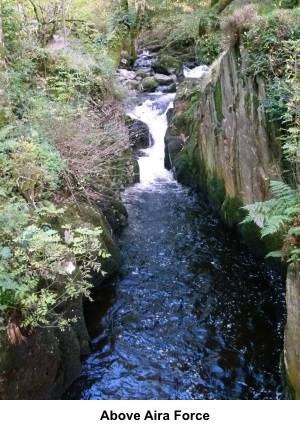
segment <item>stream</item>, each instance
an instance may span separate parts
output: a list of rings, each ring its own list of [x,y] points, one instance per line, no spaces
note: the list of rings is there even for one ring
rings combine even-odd
[[[121,235],[119,242],[123,258],[123,265],[117,279],[102,289],[86,311],[87,320],[92,341],[91,346],[92,353],[84,360],[82,377],[75,381],[63,398],[67,399],[109,399],[113,400],[140,399],[280,399],[282,395],[281,377],[279,367],[280,356],[283,346],[283,332],[285,320],[284,280],[263,262],[252,255],[234,231],[225,226],[202,194],[193,192],[177,183],[163,165],[164,151],[164,134],[167,126],[166,111],[172,102],[175,94],[145,94],[131,114],[149,125],[155,145],[143,151],[140,158],[141,182],[123,192],[123,199],[129,214],[129,225]]]

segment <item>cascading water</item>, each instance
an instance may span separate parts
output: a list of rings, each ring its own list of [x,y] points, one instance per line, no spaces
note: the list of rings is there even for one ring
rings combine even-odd
[[[157,96],[156,94],[154,100],[148,99],[142,104],[136,107],[131,115],[133,117],[141,120],[148,125],[154,144],[147,149],[143,151],[144,156],[139,158],[140,174],[140,184],[135,188],[141,188],[148,186],[163,179],[166,181],[173,181],[171,173],[164,168],[164,136],[167,126],[167,118],[165,113],[172,104],[175,94],[169,94],[159,96],[159,104],[157,101]]]
[[[184,76],[187,78],[196,78],[194,79],[200,78],[203,74],[209,70],[209,67],[205,65],[201,65],[191,69],[187,67],[184,67]]]
[[[92,340],[92,353],[83,364],[83,376],[75,382],[64,398],[71,399],[274,399],[280,396],[279,358],[282,347],[284,316],[284,293],[281,280],[243,246],[233,232],[224,226],[203,196],[194,193],[176,183],[171,174],[163,168],[164,149],[163,138],[167,123],[165,112],[175,95],[152,94],[142,105],[136,107],[132,114],[149,125],[155,145],[146,150],[140,160],[141,182],[124,191],[123,199],[128,209],[130,224],[119,239],[124,261],[118,280],[104,290],[88,311]]]

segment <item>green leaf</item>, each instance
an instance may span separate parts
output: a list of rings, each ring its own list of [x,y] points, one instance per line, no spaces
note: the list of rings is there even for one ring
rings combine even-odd
[[[293,227],[289,229],[288,234],[291,235],[293,234],[297,236],[300,236],[300,227]]]
[[[0,196],[7,197],[7,189],[3,188],[5,187],[0,187]]]
[[[282,258],[282,252],[280,251],[271,251],[273,252],[269,252],[266,256],[266,258],[272,257],[277,258]]]
[[[11,259],[9,258],[13,257],[13,253],[12,253],[10,248],[8,247],[2,247],[4,248],[0,248],[0,257],[4,259],[4,260]]]
[[[5,275],[1,274],[3,275],[0,275],[0,286],[3,292],[10,290],[16,290],[21,287],[16,283],[11,277],[4,274]]]

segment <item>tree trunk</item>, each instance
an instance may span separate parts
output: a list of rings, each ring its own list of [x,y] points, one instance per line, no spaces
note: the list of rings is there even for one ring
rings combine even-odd
[[[118,24],[114,29],[109,44],[109,54],[112,60],[115,67],[119,65],[121,55],[121,51],[127,51],[129,64],[133,64],[133,63],[136,58],[136,40],[142,28],[145,10],[145,0],[135,0],[134,5],[137,9],[136,10],[136,14],[135,21],[134,25],[128,26],[128,24],[122,23]],[[120,0],[120,5],[124,13],[128,12],[128,0]]]
[[[212,10],[216,12],[218,14],[220,14],[229,4],[233,2],[233,0],[219,0],[216,4],[212,5]],[[211,1],[212,4],[214,0]]]

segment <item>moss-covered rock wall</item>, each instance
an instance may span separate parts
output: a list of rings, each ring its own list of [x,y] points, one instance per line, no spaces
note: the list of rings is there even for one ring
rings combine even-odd
[[[288,269],[286,291],[287,317],[287,322],[285,330],[284,357],[284,367],[286,376],[287,388],[287,397],[300,400],[300,275],[299,271],[300,269],[299,264],[291,264]]]
[[[268,197],[268,187],[270,179],[281,179],[281,147],[277,138],[274,124],[268,121],[263,106],[265,90],[263,81],[246,75],[247,54],[239,46],[224,53],[214,63],[209,72],[199,79],[185,80],[180,86],[175,100],[173,116],[165,137],[166,148],[165,157],[165,165],[172,168],[177,179],[181,182],[201,189],[206,192],[227,224],[231,226],[238,224],[244,218],[240,207],[254,202],[264,200]],[[239,226],[250,245],[257,247],[259,234],[253,226]]]

